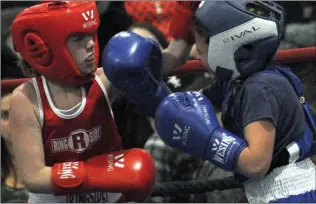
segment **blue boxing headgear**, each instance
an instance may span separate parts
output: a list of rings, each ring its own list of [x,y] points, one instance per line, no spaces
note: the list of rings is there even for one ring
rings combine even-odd
[[[241,0],[235,1],[202,1],[196,13],[197,22],[205,29],[209,38],[208,59],[208,64],[218,77],[228,79],[234,79],[240,76],[245,77],[249,76],[263,69],[267,63],[269,63],[279,47],[284,28],[284,11],[281,6],[273,2],[264,2]],[[266,15],[258,15],[250,9],[260,9]]]

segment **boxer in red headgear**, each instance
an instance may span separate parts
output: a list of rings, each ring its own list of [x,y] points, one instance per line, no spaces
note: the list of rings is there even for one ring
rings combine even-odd
[[[15,50],[20,53],[24,60],[35,69],[39,76],[15,89],[11,98],[10,121],[11,133],[16,156],[18,163],[18,171],[30,193],[29,203],[79,202],[94,203],[99,202],[142,201],[149,196],[154,179],[154,166],[150,155],[141,149],[121,150],[121,139],[117,131],[107,93],[109,85],[101,69],[97,70],[98,60],[98,52],[97,31],[100,21],[95,2],[44,2],[24,10],[16,17],[11,27],[12,36]]]
[[[77,85],[92,82],[94,73],[98,64],[98,49],[97,37],[96,33],[100,23],[98,13],[96,9],[95,3],[69,2],[46,2],[24,10],[17,16],[12,25],[11,30],[15,50],[21,54],[25,60],[41,74],[45,76],[48,80],[57,81],[64,84]],[[89,36],[90,43],[86,45],[86,50],[82,50],[75,53],[70,49],[76,50],[79,48],[72,42],[78,42]]]
[[[17,162],[18,173],[30,193],[29,202],[50,202],[75,203],[84,202],[88,203],[107,202],[132,201],[142,202],[150,195],[153,185],[155,173],[153,161],[149,154],[139,149],[121,150],[121,139],[117,131],[107,93],[110,87],[110,83],[104,74],[103,69],[97,69],[98,61],[98,55],[97,30],[99,26],[99,16],[95,2],[65,2],[43,2],[22,11],[14,20],[11,27],[12,37],[15,50],[20,53],[23,59],[35,70],[38,75],[14,90],[11,99],[9,121],[14,152]],[[145,68],[149,61],[157,59],[150,56],[158,54],[150,52],[155,46],[152,41],[130,35],[128,44],[123,48],[129,53],[129,57],[141,59],[137,69]],[[164,73],[179,65],[183,62],[183,56],[190,48],[184,40],[179,39],[173,41],[163,54],[164,66],[158,66],[156,73]],[[134,49],[144,45],[148,50]]]

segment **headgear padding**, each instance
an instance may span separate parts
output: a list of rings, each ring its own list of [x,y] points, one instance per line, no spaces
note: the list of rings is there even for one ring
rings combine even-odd
[[[219,77],[227,79],[234,79],[240,76],[246,77],[263,69],[266,64],[269,63],[279,46],[284,28],[284,12],[281,6],[272,2],[262,2],[242,0],[236,1],[202,1],[199,8],[196,13],[197,20],[205,29],[209,38],[208,63],[211,68]],[[254,13],[257,8],[261,12]]]

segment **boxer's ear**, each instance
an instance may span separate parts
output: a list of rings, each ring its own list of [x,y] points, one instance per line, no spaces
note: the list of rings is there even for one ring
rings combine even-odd
[[[29,65],[25,59],[21,58],[20,58],[17,64],[18,68],[20,68],[21,69],[24,76],[25,77],[34,77],[40,74],[33,68],[33,67]]]

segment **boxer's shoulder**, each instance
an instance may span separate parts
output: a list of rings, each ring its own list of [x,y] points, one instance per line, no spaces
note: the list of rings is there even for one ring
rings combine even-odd
[[[277,92],[281,92],[281,93],[286,90],[291,90],[292,92],[292,87],[289,81],[284,77],[280,75],[270,72],[259,72],[250,77],[246,80],[246,86],[256,86],[259,90],[258,84],[260,84],[263,86],[269,87],[273,89]]]
[[[297,96],[290,82],[284,77],[280,75],[273,73],[262,72],[254,75],[248,78],[245,82],[241,90],[241,95],[245,94],[250,97],[249,100],[256,99],[259,101],[261,100],[263,96],[267,97],[271,99],[271,97],[275,97],[278,102],[282,104],[286,103],[289,109],[296,108],[300,106],[300,102],[292,99],[297,99]],[[246,100],[247,96],[245,99]],[[267,100],[270,101],[272,100]]]
[[[30,109],[32,111],[34,111],[36,117],[40,116],[39,115],[38,110],[37,98],[35,88],[33,83],[32,80],[31,80],[22,84],[15,89],[12,93],[10,100],[10,109],[14,111],[20,111],[25,110],[22,112],[26,112],[27,109]]]
[[[14,90],[12,93],[11,100],[20,99],[16,102],[25,103],[27,101],[33,101],[32,99],[36,98],[36,94],[35,89],[33,85],[32,81],[28,81],[20,85],[16,88]]]

